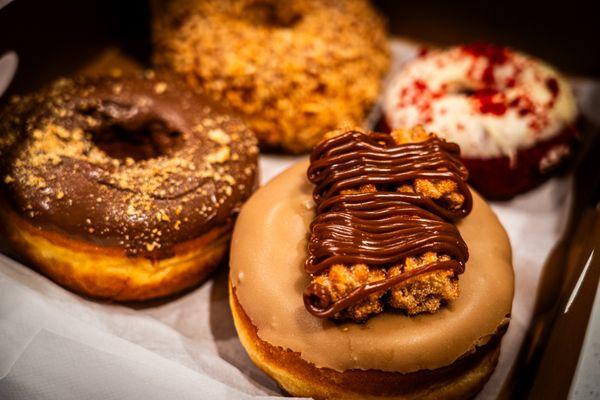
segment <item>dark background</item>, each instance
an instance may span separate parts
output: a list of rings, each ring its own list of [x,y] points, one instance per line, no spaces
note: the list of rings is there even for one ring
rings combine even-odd
[[[535,55],[555,65],[568,74],[600,78],[600,16],[593,2],[569,1],[554,5],[550,2],[502,1],[441,2],[425,0],[413,2],[379,0],[374,3],[388,19],[391,33],[427,43],[441,45],[456,44],[478,40],[508,45]],[[150,51],[149,9],[146,0],[15,0],[0,11],[0,52],[10,49],[16,50],[20,58],[20,69],[10,91],[30,90],[57,76],[71,73],[108,45],[117,46],[142,62],[147,62]]]

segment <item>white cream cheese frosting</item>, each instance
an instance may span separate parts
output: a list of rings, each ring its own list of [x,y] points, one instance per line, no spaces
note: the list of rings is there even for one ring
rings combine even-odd
[[[442,50],[433,50],[417,58],[395,76],[385,91],[383,105],[386,121],[392,129],[420,125],[446,139],[460,145],[462,156],[466,158],[489,158],[515,155],[517,151],[553,137],[574,124],[578,113],[572,90],[568,82],[552,67],[532,57],[503,47],[481,44],[475,44]]]

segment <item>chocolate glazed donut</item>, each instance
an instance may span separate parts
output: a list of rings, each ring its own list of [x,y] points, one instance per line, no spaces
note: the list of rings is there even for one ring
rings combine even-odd
[[[35,94],[13,98],[0,112],[0,186],[7,237],[16,251],[53,279],[70,288],[92,296],[121,300],[139,300],[167,295],[197,284],[217,265],[225,251],[233,218],[256,185],[257,148],[254,136],[243,124],[200,95],[192,92],[171,76],[149,72],[126,78],[64,79]]]

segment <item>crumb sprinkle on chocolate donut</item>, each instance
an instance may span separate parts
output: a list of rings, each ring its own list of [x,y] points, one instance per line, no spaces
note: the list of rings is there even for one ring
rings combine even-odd
[[[323,133],[336,128],[342,123],[360,125],[378,96],[381,79],[389,65],[389,53],[384,22],[366,0],[307,0],[287,1],[257,0],[193,1],[179,1],[155,2],[154,39],[156,45],[155,60],[159,65],[167,66],[186,77],[191,84],[204,90],[216,99],[238,111],[246,118],[262,145],[280,148],[296,153],[307,151],[320,140]]]
[[[468,257],[467,247],[455,226],[450,221],[462,218],[470,212],[472,204],[471,193],[466,185],[467,171],[458,160],[459,149],[455,144],[447,143],[417,127],[411,130],[397,130],[390,135],[354,130],[333,132],[330,137],[314,149],[308,171],[309,180],[315,185],[314,198],[317,208],[317,215],[312,223],[305,270],[314,278],[304,293],[305,306],[315,316],[362,321],[382,311],[386,305],[413,314],[436,311],[442,303],[458,296],[458,274],[462,273]]]
[[[257,150],[255,138],[244,124],[223,112],[220,107],[192,92],[170,75],[155,72],[124,78],[92,78],[60,79],[37,93],[13,98],[0,112],[0,164],[1,188],[11,207],[34,225],[72,235],[100,245],[124,247],[129,256],[141,255],[153,258],[168,257],[174,244],[199,236],[214,227],[227,225],[255,186]]]

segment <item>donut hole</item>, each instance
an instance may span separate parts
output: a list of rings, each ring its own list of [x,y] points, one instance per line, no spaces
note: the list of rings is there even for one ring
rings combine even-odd
[[[183,136],[181,132],[175,130],[169,129],[165,122],[158,120],[151,120],[134,127],[119,123],[107,124],[100,127],[92,131],[92,140],[97,147],[106,153],[109,157],[125,161],[131,159],[138,161],[146,160],[156,158],[163,156],[171,156],[183,146]]]
[[[243,10],[242,14],[242,18],[253,24],[269,28],[291,28],[298,24],[302,18],[302,15],[296,10],[294,10],[291,3],[265,0],[259,0],[246,5]]]
[[[481,88],[477,88],[464,82],[452,82],[447,84],[446,88],[446,92],[448,93],[461,95],[469,97],[473,96]]]
[[[467,87],[463,87],[458,90],[455,93],[469,97],[470,97],[474,96],[477,91],[475,89]]]
[[[453,82],[446,84],[446,89],[445,89],[447,93],[455,94],[468,97],[481,97],[492,96],[502,90],[494,86],[486,85],[475,85],[465,82]]]

